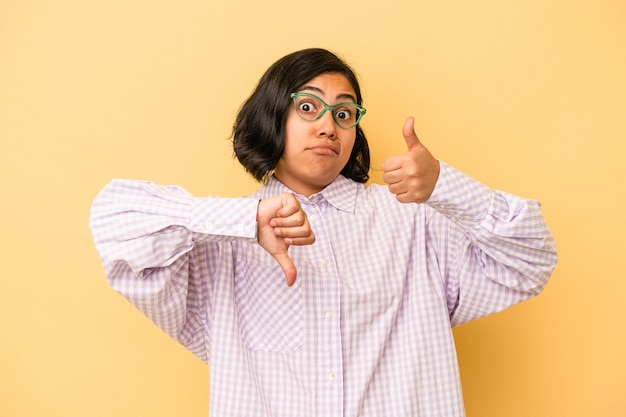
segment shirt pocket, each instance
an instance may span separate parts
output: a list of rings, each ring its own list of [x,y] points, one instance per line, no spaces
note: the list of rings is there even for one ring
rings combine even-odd
[[[299,278],[290,288],[286,283],[285,275],[281,267],[276,263],[272,265],[264,265],[252,263],[246,263],[238,266],[235,275],[235,296],[239,318],[239,326],[242,338],[249,349],[258,351],[277,352],[288,352],[298,349],[303,343],[303,307],[301,283]]]

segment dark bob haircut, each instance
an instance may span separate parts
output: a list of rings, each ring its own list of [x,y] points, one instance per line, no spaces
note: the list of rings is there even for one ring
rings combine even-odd
[[[295,92],[313,78],[326,73],[339,73],[346,77],[355,91],[357,103],[362,105],[362,97],[359,84],[355,74],[348,64],[334,54],[324,49],[314,48],[294,52],[278,60],[267,70],[260,80],[254,92],[242,106],[237,116],[232,133],[233,145],[235,156],[248,172],[258,181],[263,182],[273,171],[284,151],[285,141],[285,124],[288,111],[291,104],[290,93]],[[369,179],[370,157],[368,144],[361,127],[357,124],[355,142],[350,158],[341,172],[342,175],[355,181],[364,183]]]

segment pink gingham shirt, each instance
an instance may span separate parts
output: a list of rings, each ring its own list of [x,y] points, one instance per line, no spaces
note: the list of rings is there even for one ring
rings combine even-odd
[[[163,330],[209,364],[211,377],[210,409],[212,417],[389,416],[455,417],[465,415],[452,327],[495,312],[538,294],[544,287],[556,263],[555,243],[543,220],[538,203],[490,189],[442,162],[436,190],[425,204],[400,204],[385,186],[358,184],[341,176],[322,191],[308,198],[297,195],[316,235],[316,243],[288,249],[299,274],[294,286],[287,287],[282,269],[256,242],[256,212],[259,199],[291,191],[274,178],[250,198],[196,198],[177,186],[159,186],[147,181],[113,180],[94,200],[90,226],[110,284]]]

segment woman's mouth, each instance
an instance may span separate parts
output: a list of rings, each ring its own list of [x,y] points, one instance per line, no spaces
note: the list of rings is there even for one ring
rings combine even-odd
[[[311,151],[318,154],[323,155],[337,155],[339,154],[339,150],[336,146],[330,145],[318,145],[308,148]]]

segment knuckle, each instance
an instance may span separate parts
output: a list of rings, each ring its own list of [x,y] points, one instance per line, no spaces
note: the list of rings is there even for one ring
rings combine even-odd
[[[417,165],[413,163],[411,163],[406,165],[404,171],[406,175],[410,177],[414,177],[418,176],[419,172],[419,169]]]

